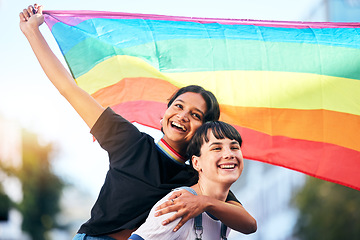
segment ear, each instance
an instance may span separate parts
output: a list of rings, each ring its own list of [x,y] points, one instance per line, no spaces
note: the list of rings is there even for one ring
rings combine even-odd
[[[201,168],[200,158],[197,156],[193,155],[192,158],[192,163],[193,167],[197,172],[201,172],[202,169]]]

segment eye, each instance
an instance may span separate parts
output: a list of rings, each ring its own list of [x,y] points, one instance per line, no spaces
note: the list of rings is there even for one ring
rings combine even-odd
[[[240,146],[238,145],[234,145],[230,148],[233,150],[240,150]]]
[[[183,108],[182,104],[178,104],[180,103],[174,105],[174,106],[180,109],[184,109]]]
[[[221,151],[221,147],[219,146],[211,148],[211,151]]]
[[[192,115],[195,119],[200,120],[202,120],[202,116],[200,114],[196,113],[192,113]]]

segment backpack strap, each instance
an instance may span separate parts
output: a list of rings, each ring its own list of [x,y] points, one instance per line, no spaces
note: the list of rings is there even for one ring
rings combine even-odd
[[[196,236],[195,240],[201,240],[202,238],[203,231],[202,220],[202,213],[194,218],[194,227]],[[225,224],[221,223],[221,230],[220,235],[222,240],[227,240],[226,234],[227,232],[227,227]],[[197,195],[196,191],[189,187],[184,186],[182,187],[177,188],[174,190],[184,189],[195,195]]]
[[[202,214],[201,214],[194,218],[194,227],[196,236],[195,240],[201,240],[202,238],[203,229],[202,224]],[[222,240],[227,240],[227,235],[226,237],[227,230],[227,226],[225,224],[221,223],[221,230],[220,235]]]
[[[185,186],[179,187],[173,190],[179,190],[184,189],[188,191],[194,195],[197,195],[196,191],[190,187]]]
[[[199,215],[194,218],[194,227],[196,236],[195,240],[201,240],[202,238],[203,229],[202,224],[202,214]]]
[[[221,239],[223,240],[227,240],[226,234],[227,232],[227,226],[225,224],[221,223]]]

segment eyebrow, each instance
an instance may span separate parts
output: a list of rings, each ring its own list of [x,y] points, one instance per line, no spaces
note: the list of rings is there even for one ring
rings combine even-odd
[[[222,145],[222,143],[220,142],[214,142],[210,144],[209,147],[211,147],[213,145]]]
[[[204,116],[205,115],[204,112],[197,108],[194,109],[199,112]],[[183,103],[187,103],[186,102],[180,99],[178,99],[173,102],[176,103],[178,101]]]
[[[209,147],[211,147],[213,145],[221,145],[224,143],[218,142],[214,142],[210,144]],[[239,141],[234,141],[236,140],[233,141],[229,144],[233,145],[236,144],[234,145],[239,145],[239,146],[241,145],[237,142]]]

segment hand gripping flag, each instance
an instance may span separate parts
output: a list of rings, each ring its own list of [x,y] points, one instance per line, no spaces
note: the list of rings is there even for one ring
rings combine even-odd
[[[191,84],[200,85],[216,94],[221,106],[221,119],[234,125],[244,138],[243,155],[247,158],[289,168],[316,177],[360,190],[360,23],[336,23],[286,22],[196,18],[138,14],[84,11],[46,11],[45,20],[57,42],[73,76],[78,84],[104,106],[110,106],[117,112],[129,120],[159,129],[159,122],[165,110],[168,98],[176,89]]]

